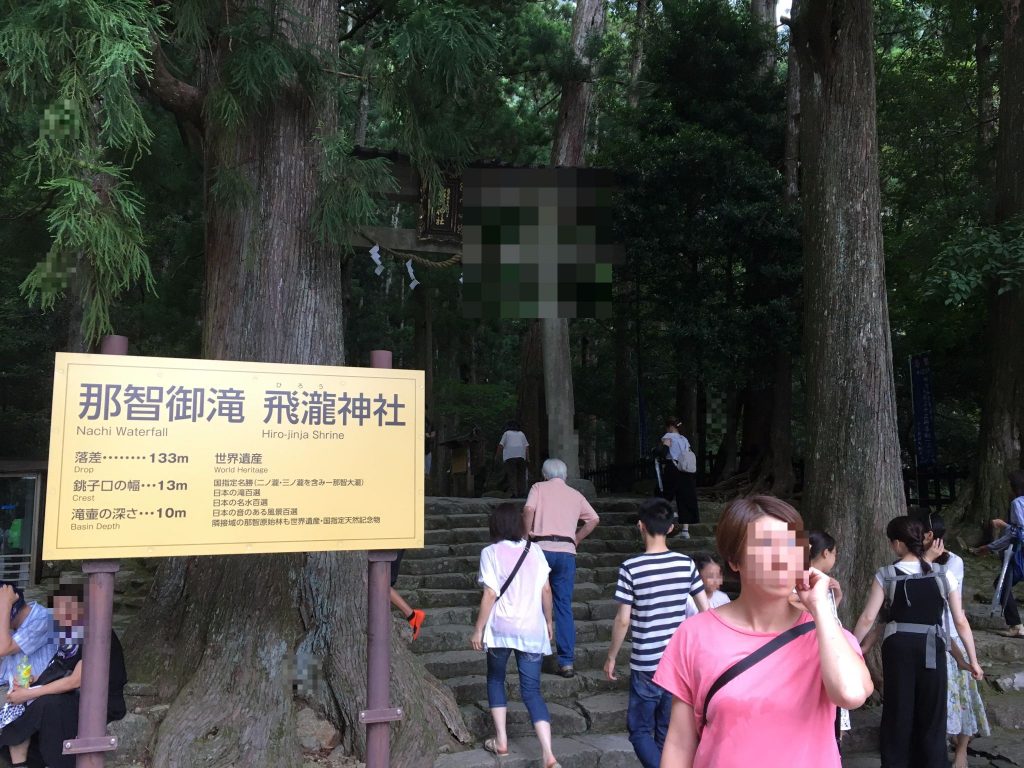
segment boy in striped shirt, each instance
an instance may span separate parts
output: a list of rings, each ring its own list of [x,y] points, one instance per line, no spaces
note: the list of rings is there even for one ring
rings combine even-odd
[[[645,544],[645,552],[624,562],[620,569],[614,599],[621,604],[613,625],[612,636],[604,671],[608,680],[617,680],[614,666],[628,628],[632,630],[631,672],[627,724],[631,743],[644,768],[658,768],[670,718],[672,695],[654,683],[652,679],[662,655],[676,629],[684,619],[688,595],[701,611],[707,610],[708,604],[701,578],[694,562],[689,556],[667,549],[666,537],[673,527],[674,513],[670,503],[660,498],[646,500],[641,506],[638,526]]]

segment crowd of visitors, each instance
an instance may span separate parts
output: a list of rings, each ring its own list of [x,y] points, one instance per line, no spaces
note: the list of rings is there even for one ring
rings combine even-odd
[[[966,768],[969,740],[991,732],[977,684],[983,677],[963,603],[964,560],[945,549],[945,521],[921,509],[889,521],[886,532],[896,562],[880,565],[869,587],[867,602],[851,634],[841,626],[838,611],[844,588],[830,575],[840,555],[836,540],[824,531],[805,531],[802,517],[790,504],[770,496],[741,497],[726,506],[716,527],[717,552],[689,556],[669,549],[668,537],[697,516],[685,511],[686,497],[665,493],[641,504],[637,524],[643,551],[621,563],[615,593],[619,605],[603,670],[608,680],[617,680],[617,657],[628,635],[631,639],[629,700],[625,726],[643,768],[738,768],[752,765],[839,768],[842,733],[850,729],[849,710],[859,708],[875,690],[863,654],[880,641],[884,689],[880,741],[883,768],[947,768],[952,748],[954,768]],[[532,486],[524,508],[505,502],[491,516],[492,545],[482,552],[479,579],[484,591],[471,645],[487,652],[487,688],[496,733],[484,746],[498,756],[507,752],[505,670],[509,655],[516,655],[523,698],[540,741],[546,768],[559,765],[552,751],[550,717],[539,686],[543,654],[558,653],[558,674],[573,675],[574,630],[571,610],[576,548],[600,522],[587,500],[565,483],[565,464],[553,459],[544,463],[544,481]],[[1024,533],[1024,474],[1011,477],[1015,494],[1010,521],[996,527],[1001,537],[977,553],[1016,546]],[[688,449],[674,421],[664,435],[664,460],[681,476],[676,454]],[[1001,594],[1011,637],[1020,635],[1016,607],[1008,585]],[[739,578],[739,594],[732,601],[722,590],[724,564]]]

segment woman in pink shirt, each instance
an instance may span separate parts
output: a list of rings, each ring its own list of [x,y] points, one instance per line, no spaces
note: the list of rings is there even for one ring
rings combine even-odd
[[[663,656],[653,681],[673,694],[672,714],[661,763],[666,768],[840,768],[840,758],[833,732],[837,706],[855,710],[874,690],[856,640],[835,621],[828,602],[829,578],[815,568],[805,569],[806,548],[802,540],[803,524],[799,513],[785,502],[770,496],[755,496],[730,502],[718,523],[716,538],[720,554],[741,579],[741,594],[734,602],[685,620],[676,632]],[[724,684],[718,681],[722,674],[783,634],[789,641]],[[795,585],[806,612],[788,602]]]

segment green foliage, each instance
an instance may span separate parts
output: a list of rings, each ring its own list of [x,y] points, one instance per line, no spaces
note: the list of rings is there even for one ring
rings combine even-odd
[[[946,294],[945,304],[960,306],[982,289],[993,286],[1000,295],[1020,285],[1024,275],[1024,217],[1019,217],[999,226],[968,225],[943,245],[933,264],[929,282],[931,289]]]
[[[382,109],[389,117],[386,128],[403,150],[409,153],[429,189],[440,190],[444,162],[458,165],[471,159],[473,144],[471,131],[458,130],[463,118],[462,111],[478,92],[493,59],[497,43],[494,29],[485,24],[480,13],[470,6],[447,0],[429,3],[406,0],[398,3],[402,24],[383,30],[377,39],[385,74],[379,82]]]
[[[761,73],[766,42],[747,16],[722,0],[670,5],[650,21],[645,47],[650,52],[644,69],[640,103],[634,111],[619,100],[600,140],[599,162],[620,168],[625,182],[619,198],[617,227],[628,258],[616,276],[633,284],[622,300],[639,305],[627,314],[638,314],[644,343],[645,371],[653,397],[673,397],[679,376],[713,386],[743,385],[747,375],[757,381],[763,358],[778,347],[795,347],[798,326],[799,247],[793,215],[783,210],[781,173],[785,93],[775,75]]]
[[[352,155],[353,145],[347,134],[341,132],[321,140],[324,151],[324,161],[320,171],[320,187],[317,205],[313,215],[312,226],[322,241],[347,248],[360,227],[380,216],[384,194],[397,190],[397,183],[388,170],[388,162],[383,157],[357,161]]]
[[[876,5],[877,99],[886,272],[902,446],[912,446],[910,393],[906,362],[909,355],[928,351],[933,371],[941,461],[970,463],[974,440],[966,426],[977,423],[985,344],[983,292],[971,288],[983,265],[973,261],[988,246],[969,243],[977,235],[983,244],[990,233],[976,223],[986,220],[992,195],[990,169],[994,116],[979,97],[992,90],[998,63],[998,45],[987,59],[978,42],[999,40],[1002,32],[997,1],[931,0],[927,2],[886,1]]]
[[[134,79],[149,74],[149,48],[160,21],[147,0],[83,0],[73,3],[51,0],[27,3],[7,1],[0,17],[0,81],[7,103],[37,117],[38,131],[27,147],[22,168],[55,202],[47,218],[52,241],[46,257],[21,285],[29,300],[49,309],[64,292],[75,269],[84,306],[83,332],[90,341],[111,330],[109,318],[110,305],[136,279],[149,285],[151,278],[140,220],[142,200],[126,177],[126,170],[146,149],[153,136],[134,96]]]

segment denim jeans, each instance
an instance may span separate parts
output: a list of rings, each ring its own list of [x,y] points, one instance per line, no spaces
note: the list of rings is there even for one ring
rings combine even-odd
[[[550,722],[550,715],[540,689],[540,680],[543,655],[539,653],[530,653],[508,648],[489,648],[487,654],[487,683],[488,703],[491,708],[508,706],[504,687],[508,659],[514,650],[518,670],[521,695],[532,722]]]
[[[549,579],[553,600],[553,616],[558,662],[559,666],[570,666],[574,664],[575,646],[575,629],[572,611],[572,597],[575,583],[576,561],[575,555],[562,552],[543,551],[551,571]]]
[[[671,713],[672,695],[653,682],[653,672],[631,671],[630,688],[627,715],[627,724],[629,739],[640,762],[646,768],[659,768],[662,751],[668,728]]]

